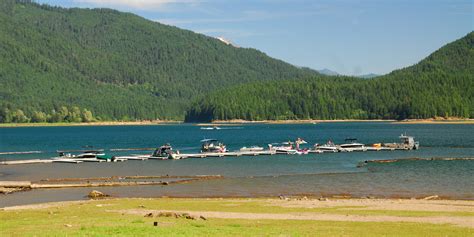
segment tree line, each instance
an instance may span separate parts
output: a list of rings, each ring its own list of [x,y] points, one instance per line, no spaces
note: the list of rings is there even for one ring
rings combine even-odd
[[[51,123],[68,122],[80,123],[81,122],[92,122],[97,121],[93,114],[90,110],[86,109],[82,109],[76,106],[69,107],[61,106],[57,110],[53,110],[47,113],[42,111],[30,110],[24,111],[20,109],[16,109],[5,107],[0,109],[0,123],[43,123],[47,122]]]

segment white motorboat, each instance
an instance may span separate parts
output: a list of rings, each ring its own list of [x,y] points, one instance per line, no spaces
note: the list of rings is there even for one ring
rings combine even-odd
[[[339,152],[339,150],[335,144],[330,140],[325,144],[321,145],[317,144],[314,145],[314,149],[315,151],[326,152]]]
[[[344,152],[363,151],[367,151],[367,149],[364,144],[360,143],[357,142],[357,139],[353,138],[349,138],[345,140],[347,142],[344,144],[342,144],[338,146],[339,151]]]
[[[296,154],[297,152],[297,151],[293,146],[294,143],[289,141],[288,142],[268,144],[269,150],[274,151],[278,154]]]
[[[240,151],[243,152],[261,151],[265,150],[264,149],[263,147],[256,146],[253,146],[249,147],[244,147],[240,148]]]
[[[214,127],[202,127],[199,129],[204,130],[218,130],[223,129],[217,126],[212,126]]]
[[[306,144],[307,142],[300,138],[298,138],[296,142],[291,142],[291,141],[280,143],[276,143],[270,144],[268,145],[270,150],[274,151],[278,154],[297,154],[301,155],[310,153],[308,149],[300,149],[300,145],[302,144]]]
[[[411,150],[411,149],[415,150],[419,149],[419,142],[415,141],[413,136],[407,136],[406,134],[402,134],[398,137],[401,139],[402,144],[404,144],[407,149]]]
[[[74,155],[70,153],[65,153],[64,151],[60,151],[58,157],[55,158],[59,159],[63,159],[82,158],[97,158],[97,156],[104,156],[103,150],[90,150],[86,151],[81,151],[83,152],[76,155]]]
[[[100,151],[90,150],[92,151],[86,151],[83,153],[76,155],[75,158],[97,158],[97,156],[103,156],[106,154]]]
[[[202,144],[201,149],[201,153],[222,153],[227,152],[227,148],[226,147],[223,143],[219,142],[219,140],[215,139],[204,139],[202,140],[201,141]]]

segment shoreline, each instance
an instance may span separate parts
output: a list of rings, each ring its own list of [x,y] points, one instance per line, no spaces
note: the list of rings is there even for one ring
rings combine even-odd
[[[310,119],[300,120],[259,120],[255,121],[247,120],[233,119],[235,120],[215,120],[210,123],[200,123],[203,124],[214,124],[212,125],[221,124],[301,124],[324,123],[330,123],[351,122],[394,122],[397,120],[384,120],[378,119],[370,120],[348,119],[323,120]]]
[[[57,127],[78,126],[137,126],[160,125],[169,125],[182,124],[182,121],[162,120],[158,120],[156,121],[107,121],[99,122],[77,123],[0,123],[0,128],[19,127]]]
[[[391,123],[394,124],[474,124],[474,119],[463,119],[459,120],[453,119],[444,119],[440,120],[436,119],[429,120],[425,119],[421,119],[419,120],[412,120],[396,121]]]
[[[200,126],[225,125],[252,124],[300,124],[335,123],[368,122],[386,122],[392,124],[474,124],[474,119],[446,118],[434,118],[432,119],[412,119],[400,120],[402,121],[387,119],[388,120],[382,119],[365,120],[361,119],[346,119],[324,120],[274,120],[264,120],[254,121],[237,119],[231,120],[215,120],[209,123],[199,123],[195,125]]]
[[[474,119],[467,119],[451,118],[445,119],[436,118],[434,119],[409,119],[400,121],[394,120],[375,119],[373,120],[351,119],[320,120],[262,120],[254,121],[237,119],[231,120],[215,120],[211,122],[193,123],[187,123],[183,121],[171,120],[159,120],[151,121],[147,120],[141,121],[106,121],[98,122],[76,123],[0,123],[0,128],[29,127],[51,127],[84,126],[144,126],[165,125],[188,124],[192,124],[196,126],[233,126],[253,124],[307,124],[330,123],[339,123],[380,122],[384,122],[392,124],[474,124]]]
[[[46,208],[68,204],[72,204],[85,203],[99,201],[112,201],[135,200],[204,200],[219,201],[240,200],[257,201],[261,200],[266,201],[308,201],[331,202],[342,204],[343,203],[390,203],[389,204],[406,202],[407,203],[431,203],[429,202],[438,203],[452,204],[461,203],[470,203],[474,206],[474,200],[470,199],[453,199],[437,197],[436,195],[423,198],[400,198],[390,197],[386,198],[378,197],[368,197],[364,198],[360,197],[347,197],[343,195],[337,195],[326,197],[322,197],[306,195],[291,195],[287,196],[281,195],[279,196],[261,196],[257,197],[237,196],[216,196],[200,197],[178,196],[141,197],[115,197],[111,196],[103,198],[92,198],[79,200],[42,202],[22,205],[16,205],[1,207],[0,210],[18,210],[27,209]],[[474,216],[474,210],[472,210],[473,214]]]
[[[200,194],[196,195],[183,193],[179,194],[166,193],[158,195],[143,194],[139,196],[121,193],[113,190],[117,189],[138,186],[158,186],[183,185],[195,182],[206,182],[212,179],[225,179],[225,177],[219,176],[212,176],[208,177],[183,179],[175,181],[144,181],[140,182],[130,181],[120,183],[108,180],[90,181],[95,179],[83,179],[88,181],[80,183],[71,181],[51,182],[43,180],[39,182],[21,181],[9,181],[13,182],[31,183],[30,187],[0,187],[0,200],[4,197],[13,197],[19,193],[20,199],[27,195],[34,197],[35,191],[42,190],[55,190],[63,194],[73,191],[75,189],[84,191],[83,195],[78,195],[76,191],[73,198],[61,199],[52,198],[48,201],[35,201],[32,199],[26,202],[17,202],[18,204],[14,204],[0,205],[0,209],[7,207],[15,206],[34,205],[44,203],[57,203],[73,201],[73,202],[86,201],[87,193],[91,190],[107,190],[105,193],[108,199],[112,200],[131,199],[162,199],[166,198],[183,200],[190,199],[212,199],[221,200],[234,199],[279,200],[338,200],[342,201],[355,200],[381,200],[393,202],[394,201],[446,201],[474,202],[474,195],[464,196],[440,194],[436,192],[428,192],[409,195],[403,194],[377,194],[373,193],[359,194],[351,192],[319,192],[315,193],[305,192],[290,193],[284,192],[279,192],[263,194]],[[111,195],[108,195],[110,191]]]

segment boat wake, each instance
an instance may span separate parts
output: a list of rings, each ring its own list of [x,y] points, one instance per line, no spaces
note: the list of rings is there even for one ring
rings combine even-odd
[[[212,127],[202,127],[199,129],[204,130],[234,130],[243,129],[243,127],[221,127],[216,126]]]

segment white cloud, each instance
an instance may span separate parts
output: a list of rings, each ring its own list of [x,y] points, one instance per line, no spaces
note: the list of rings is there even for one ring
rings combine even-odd
[[[165,5],[174,4],[196,4],[200,2],[200,0],[74,0],[75,2],[80,3],[93,4],[98,6],[109,7],[119,7],[136,9],[141,10],[155,10],[163,8]]]

